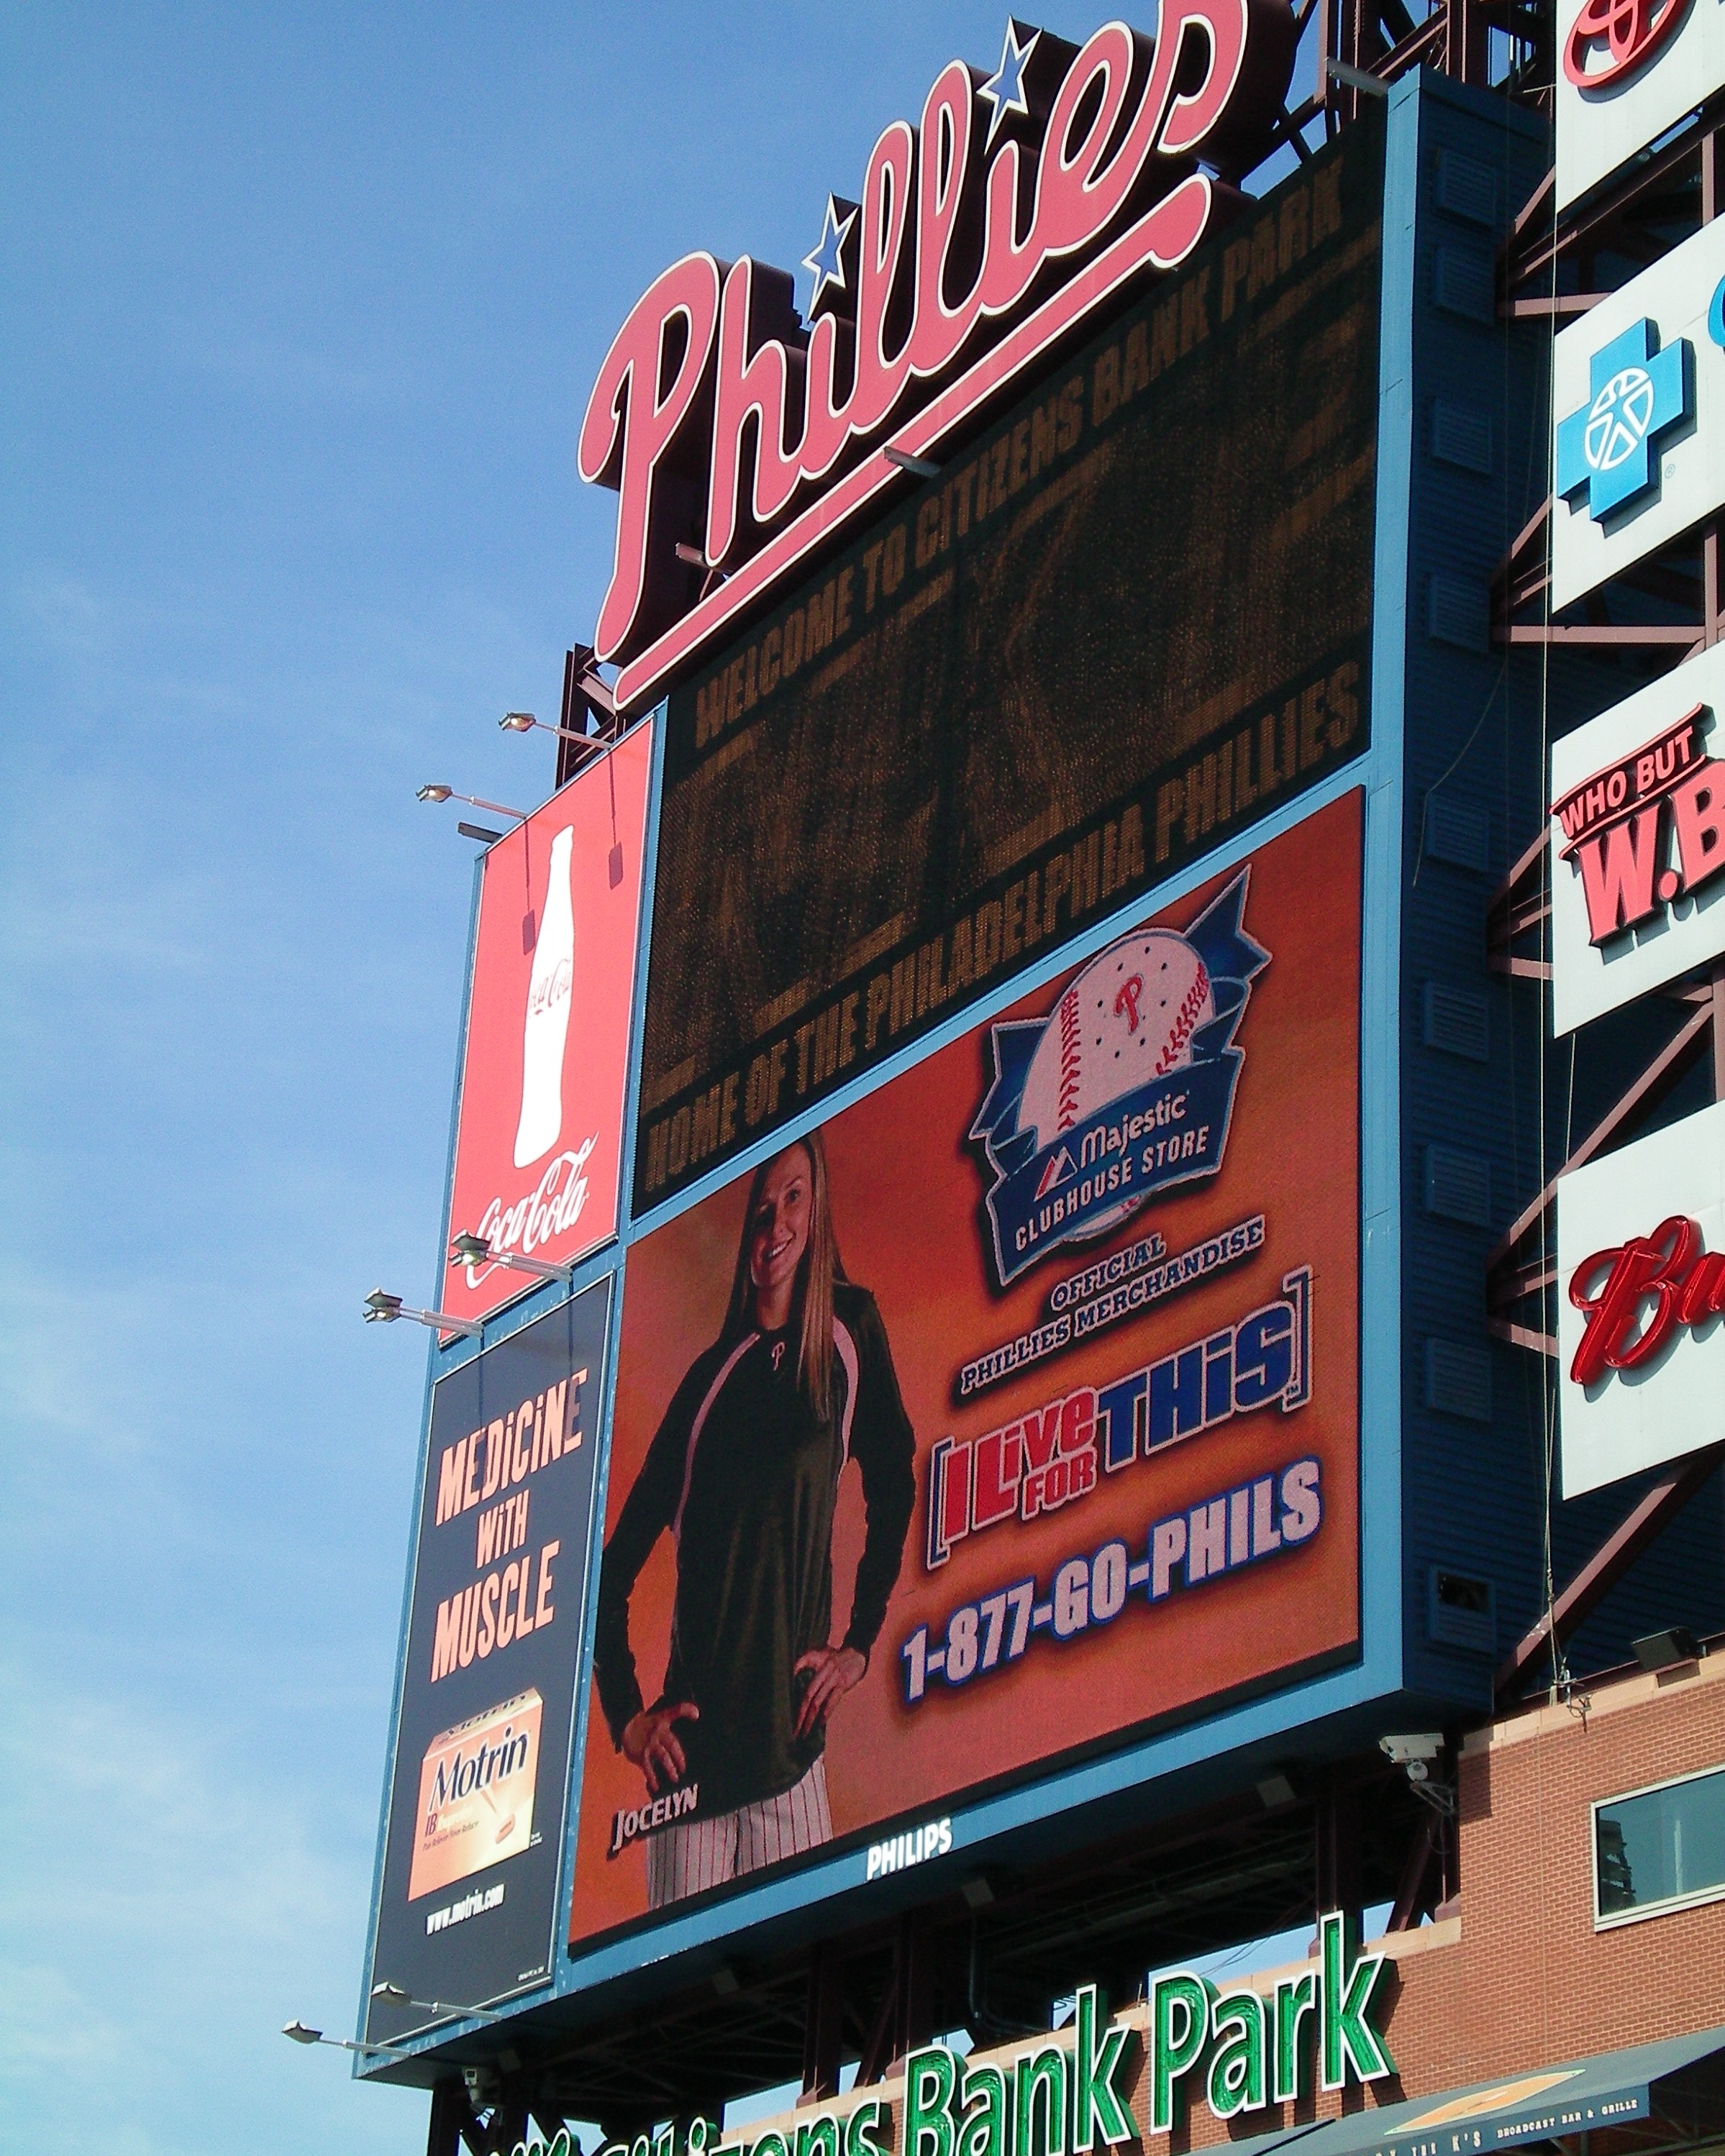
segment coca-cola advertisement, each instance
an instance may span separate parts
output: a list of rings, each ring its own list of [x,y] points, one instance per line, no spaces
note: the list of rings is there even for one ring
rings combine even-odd
[[[622,1123],[652,742],[651,723],[640,726],[487,853],[483,870],[459,1112],[448,1237],[476,1234],[497,1252],[566,1264],[604,1244],[616,1233]],[[451,1314],[481,1319],[535,1285],[529,1273],[492,1262],[473,1263],[450,1261],[440,1301]]]

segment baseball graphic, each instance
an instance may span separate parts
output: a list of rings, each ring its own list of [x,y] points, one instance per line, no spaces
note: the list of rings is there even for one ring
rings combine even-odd
[[[1185,937],[1171,930],[1137,930],[1100,953],[1074,980],[1060,999],[1029,1065],[1020,1114],[1021,1128],[1034,1124],[1039,1148],[1130,1091],[1190,1062],[1193,1034],[1217,1014],[1210,978],[1201,956]]]
[[[1245,1050],[1234,1040],[1255,977],[1270,963],[1270,953],[1244,929],[1250,868],[1244,865],[1183,931],[1144,926],[1121,936],[1079,971],[1044,1018],[1006,1019],[993,1027],[993,1077],[969,1135],[983,1144],[996,1181],[985,1200],[1002,1286],[1058,1247],[1099,1236],[1177,1187],[1209,1180],[1220,1171]]]

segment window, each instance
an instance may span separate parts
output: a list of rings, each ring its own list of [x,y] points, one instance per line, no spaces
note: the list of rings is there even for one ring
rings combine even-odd
[[[1687,1778],[1594,1805],[1596,1926],[1605,1927],[1725,1896],[1725,1768]]]

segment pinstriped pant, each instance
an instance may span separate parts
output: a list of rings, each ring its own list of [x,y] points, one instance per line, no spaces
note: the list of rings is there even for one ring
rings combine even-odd
[[[674,1824],[649,1836],[646,1847],[649,1907],[657,1908],[832,1840],[832,1832],[823,1758],[817,1758],[805,1776],[788,1791],[708,1819]]]

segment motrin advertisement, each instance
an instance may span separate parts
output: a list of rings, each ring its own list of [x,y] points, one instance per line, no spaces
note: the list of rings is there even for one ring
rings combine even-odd
[[[1552,606],[1561,609],[1680,535],[1725,502],[1725,218],[1707,225],[1557,336],[1553,350],[1554,464],[1552,552]]]
[[[1556,126],[1556,207],[1560,212],[1650,145],[1725,85],[1725,12],[1715,0],[1559,0],[1557,14]]]
[[[1725,1105],[1715,1105],[1562,1178],[1558,1191],[1558,1328],[1563,1493],[1566,1499],[1691,1453],[1725,1438],[1725,1353],[1719,1317],[1725,1312]]]
[[[621,1134],[651,753],[651,726],[641,726],[487,852],[484,860],[457,1130],[449,1237],[476,1233],[497,1250],[564,1264],[599,1246],[616,1233]],[[494,1264],[450,1262],[440,1306],[459,1316],[480,1318],[535,1285],[530,1275]]]
[[[440,2017],[422,2004],[481,2005],[545,1980],[549,1962],[564,1832],[576,1670],[579,1661],[611,1289],[605,1278],[440,1379],[435,1385],[374,1937],[373,1982],[395,1984],[420,2005],[369,2004],[368,2039],[389,2041]]]
[[[1725,773],[1717,715],[1725,708],[1725,647],[1713,647],[1554,743],[1552,752],[1552,949],[1554,1030],[1560,1034],[1714,961],[1725,949]]]
[[[962,1797],[1352,1653],[1357,1641],[1357,1143],[1361,796],[1350,794],[1100,948],[635,1245],[627,1274],[571,1932],[579,1941],[835,1841],[935,1816]]]

